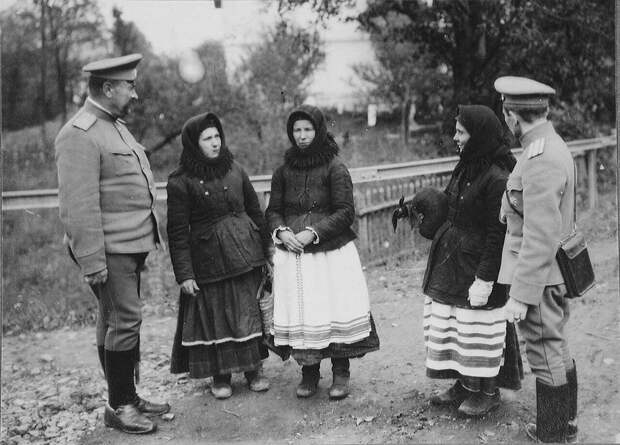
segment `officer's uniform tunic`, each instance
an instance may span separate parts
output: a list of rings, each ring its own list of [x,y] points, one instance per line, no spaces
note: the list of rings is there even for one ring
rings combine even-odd
[[[89,98],[83,107],[60,131],[55,142],[59,184],[59,198],[60,216],[66,230],[66,241],[84,276],[108,269],[108,278],[106,282],[93,288],[99,302],[99,314],[97,326],[97,344],[111,351],[127,351],[138,345],[141,320],[139,296],[139,276],[148,252],[155,249],[160,239],[155,208],[155,183],[144,149],[133,137],[120,119],[116,119],[101,106]]]
[[[528,361],[535,376],[551,386],[558,386],[566,383],[566,370],[572,367],[564,327],[569,317],[569,307],[565,298],[566,288],[555,257],[560,241],[571,232],[573,225],[574,187],[574,165],[571,153],[549,121],[535,127],[522,136],[521,144],[525,148],[507,182],[507,192],[503,198],[499,217],[508,224],[502,255],[502,262],[497,282],[511,285],[509,293],[511,298],[529,305],[526,318],[519,323],[519,329],[525,339]]]

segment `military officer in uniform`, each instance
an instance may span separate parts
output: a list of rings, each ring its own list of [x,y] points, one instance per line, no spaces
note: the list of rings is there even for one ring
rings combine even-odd
[[[525,340],[528,362],[536,378],[536,424],[526,424],[526,432],[531,438],[544,442],[576,441],[577,381],[575,364],[569,353],[565,329],[569,316],[569,308],[564,281],[555,257],[560,241],[571,232],[573,225],[575,171],[572,156],[562,138],[556,133],[552,124],[547,119],[549,99],[556,91],[547,85],[527,78],[507,76],[496,79],[494,87],[502,96],[504,118],[512,133],[520,140],[523,150],[513,171],[509,176],[500,212],[500,218],[507,226],[498,281],[510,285],[509,300],[505,307],[506,320],[518,323],[519,329]]]
[[[135,385],[138,379],[141,314],[140,303],[140,276],[147,254],[161,243],[155,211],[155,183],[144,148],[133,138],[122,119],[128,112],[132,102],[138,98],[135,86],[138,64],[143,57],[138,53],[124,56],[92,62],[82,69],[89,74],[89,94],[83,107],[61,129],[55,141],[56,160],[58,171],[60,216],[66,233],[65,238],[70,253],[98,300],[97,343],[99,356],[108,385],[108,400],[104,414],[104,424],[128,433],[148,433],[156,430],[156,424],[146,416],[169,412],[170,405],[152,403],[137,396]]]

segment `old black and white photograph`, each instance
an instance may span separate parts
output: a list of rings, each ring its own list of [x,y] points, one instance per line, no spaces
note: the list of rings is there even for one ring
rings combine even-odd
[[[115,444],[367,444],[620,443],[620,318],[618,218],[617,65],[620,6],[613,0],[0,0],[2,335],[0,351],[0,444],[110,445]]]

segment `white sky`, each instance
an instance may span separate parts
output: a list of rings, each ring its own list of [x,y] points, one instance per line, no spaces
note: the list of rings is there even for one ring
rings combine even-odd
[[[123,18],[136,24],[153,46],[156,53],[163,53],[174,55],[197,46],[206,40],[218,40],[223,42],[226,52],[228,65],[231,69],[235,67],[248,44],[256,40],[263,29],[278,21],[277,2],[268,0],[222,0],[222,8],[216,9],[213,0],[98,0],[102,11],[108,20],[112,21],[111,11],[114,4],[123,11]],[[357,90],[356,82],[350,82],[355,76],[351,69],[351,64],[374,61],[374,55],[367,37],[357,30],[355,23],[346,23],[336,20],[330,20],[327,29],[320,31],[326,43],[326,57],[325,62],[314,76],[310,89],[316,96],[349,96]],[[311,15],[308,9],[296,12],[292,17],[299,25],[307,26]],[[357,8],[363,7],[364,0],[360,0]]]

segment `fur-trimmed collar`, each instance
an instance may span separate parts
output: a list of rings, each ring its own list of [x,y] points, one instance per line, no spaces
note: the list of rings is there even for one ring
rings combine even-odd
[[[285,164],[291,168],[298,170],[303,170],[315,168],[315,167],[329,163],[334,157],[338,155],[339,149],[335,141],[332,136],[328,134],[326,143],[315,148],[307,149],[301,149],[295,146],[293,146],[286,151],[284,156]]]
[[[188,150],[184,150],[181,156],[181,166],[184,172],[192,176],[209,181],[215,179],[221,179],[231,170],[234,158],[232,154],[227,147],[221,147],[218,157],[213,159],[208,159],[203,156],[192,156],[194,153]]]

